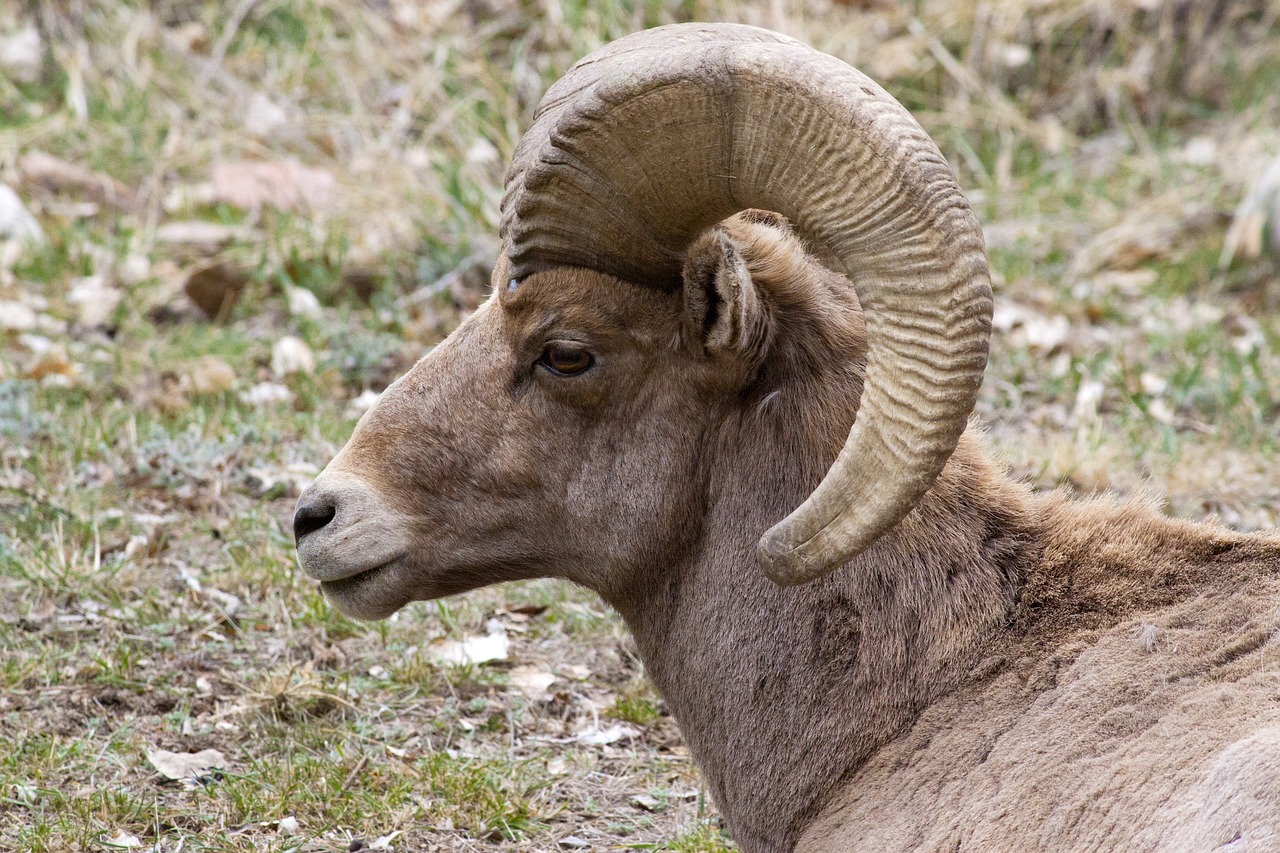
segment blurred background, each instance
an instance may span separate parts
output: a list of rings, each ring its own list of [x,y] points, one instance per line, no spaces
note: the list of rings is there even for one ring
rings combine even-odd
[[[997,289],[993,356],[979,410],[1000,455],[1037,487],[1153,494],[1173,515],[1214,516],[1244,530],[1276,526],[1280,504],[1280,5],[1268,0],[890,0],[784,2],[305,0],[102,2],[6,2],[0,10],[0,848],[17,850],[730,849],[681,740],[615,615],[588,593],[550,582],[515,585],[409,608],[385,624],[356,624],[332,612],[295,567],[288,521],[298,489],[319,471],[378,393],[486,298],[505,166],[544,89],[587,51],[640,28],[688,20],[733,20],[779,29],[849,61],[879,81],[918,117],[951,162],[985,226]]]

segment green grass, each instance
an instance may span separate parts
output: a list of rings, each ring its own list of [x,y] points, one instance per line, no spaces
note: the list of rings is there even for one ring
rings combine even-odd
[[[1275,526],[1280,517],[1280,271],[1264,256],[1217,268],[1229,213],[1280,143],[1280,33],[1259,2],[1235,4],[1220,26],[1139,13],[1110,36],[1094,5],[1062,0],[1072,14],[982,2],[814,6],[669,1],[468,4],[438,20],[428,4],[397,4],[384,16],[343,0],[254,4],[232,30],[231,3],[154,4],[131,0],[66,14],[43,6],[44,74],[27,85],[0,76],[0,174],[38,215],[49,242],[0,264],[0,298],[34,305],[37,339],[0,331],[0,850],[99,851],[123,832],[166,850],[331,850],[397,833],[396,849],[552,849],[572,834],[603,850],[732,850],[671,719],[646,681],[618,617],[587,592],[549,581],[509,585],[407,610],[374,626],[341,617],[296,569],[288,522],[299,483],[337,451],[355,423],[349,401],[394,379],[460,321],[471,293],[412,297],[475,254],[492,257],[504,169],[543,89],[589,49],[645,26],[690,19],[744,20],[784,28],[877,74],[894,65],[881,49],[904,38],[915,68],[880,75],[939,141],[987,226],[998,301],[1021,319],[997,335],[979,409],[999,453],[1036,486],[1156,492],[1177,515],[1216,513],[1238,527]],[[326,210],[245,211],[207,196],[213,162],[292,159],[332,174],[337,200]],[[37,149],[120,179],[148,201],[143,214],[84,208],[76,191],[53,197],[27,186],[12,165]],[[213,322],[179,294],[188,270],[214,260],[234,267],[246,283],[233,309]],[[144,757],[150,748],[223,751],[227,770],[193,791],[159,779]],[[511,661],[445,668],[431,659],[432,641],[486,633],[496,618],[512,638]],[[156,226],[191,219],[250,229],[213,253],[156,241]],[[122,297],[104,326],[84,329],[69,295],[77,278],[98,274]],[[272,376],[272,344],[295,334],[316,354],[315,375]],[[636,740],[603,747],[578,744],[575,735],[604,717],[638,729]],[[526,698],[510,684],[513,666],[532,666],[556,675],[547,700]],[[199,394],[191,378],[205,356],[216,356],[234,372],[232,387]],[[29,377],[40,347],[64,348],[72,379]],[[1149,91],[1105,83],[1154,50]],[[244,123],[255,94],[280,110],[283,120],[264,132]],[[1025,65],[1011,68],[1001,56],[1035,25],[1041,34]],[[280,381],[291,400],[259,406],[244,399],[255,384]],[[292,316],[285,294],[297,286],[318,297],[319,316]],[[1046,348],[1030,327],[1063,321],[1065,337]],[[1190,162],[1184,152],[1198,138],[1216,146],[1209,162]],[[14,28],[19,12],[4,9],[0,35]]]

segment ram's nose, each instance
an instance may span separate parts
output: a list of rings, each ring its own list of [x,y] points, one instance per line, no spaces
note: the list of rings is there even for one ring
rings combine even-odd
[[[332,496],[323,494],[309,494],[309,489],[300,496],[293,519],[293,530],[296,544],[300,544],[304,537],[327,526],[337,516],[337,503]]]
[[[326,471],[304,489],[298,500],[292,522],[300,566],[310,576],[321,581],[335,581],[359,574],[403,555],[409,546],[410,524],[406,517],[388,504],[375,487],[362,478],[343,471]]]

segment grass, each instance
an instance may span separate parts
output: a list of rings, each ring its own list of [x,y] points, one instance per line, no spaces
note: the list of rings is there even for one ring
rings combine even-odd
[[[354,623],[333,611],[296,569],[288,521],[298,489],[351,433],[361,392],[380,390],[450,330],[484,289],[505,165],[544,88],[586,51],[644,26],[689,19],[737,20],[783,29],[863,67],[912,108],[955,166],[986,228],[1002,316],[979,409],[999,453],[1037,487],[1156,492],[1176,515],[1216,514],[1239,528],[1275,527],[1280,519],[1280,272],[1266,256],[1217,265],[1232,209],[1280,146],[1280,28],[1274,3],[1168,4],[1093,3],[1086,0],[888,4],[677,2],[671,0],[365,4],[351,0],[126,3],[36,4],[0,11],[0,37],[30,23],[42,34],[42,69],[27,83],[0,73],[0,175],[37,215],[48,241],[19,253],[0,241],[0,300],[30,307],[37,326],[0,332],[0,848],[31,851],[140,850],[336,850],[382,838],[399,849],[554,849],[570,834],[601,850],[731,850],[673,721],[647,682],[619,619],[585,592],[552,582],[511,585],[407,609],[383,624]],[[293,160],[329,173],[334,197],[316,209],[243,209],[209,194],[214,162]],[[144,204],[124,213],[77,190],[50,193],[24,173],[21,157],[40,150],[122,181]],[[487,633],[495,619],[512,640],[511,660],[464,668],[434,662],[434,641]],[[152,749],[222,751],[227,767],[194,789],[160,779],[144,757]],[[181,295],[190,270],[216,262],[236,273],[239,299],[213,321]],[[161,227],[190,220],[240,229],[215,248],[161,240]],[[285,334],[302,339],[317,360],[314,372],[276,376],[272,349]],[[92,323],[72,295],[95,275],[120,301]],[[545,697],[522,694],[512,674],[518,665],[554,675]],[[578,742],[585,728],[620,724],[636,734],[606,746]],[[313,294],[319,311],[289,309],[293,288]],[[222,382],[201,380],[212,356],[227,369]],[[248,392],[270,384],[281,400],[253,403]]]

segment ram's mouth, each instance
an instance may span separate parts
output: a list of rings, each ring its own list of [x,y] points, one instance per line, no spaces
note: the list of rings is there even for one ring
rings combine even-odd
[[[403,554],[343,578],[322,581],[319,586],[329,604],[349,617],[366,620],[373,620],[385,618],[398,610],[411,599],[403,592],[402,585],[396,576],[398,567],[403,564]]]
[[[394,558],[389,561],[340,579],[321,581],[320,588],[328,596],[341,596],[350,592],[382,574],[399,559]]]

